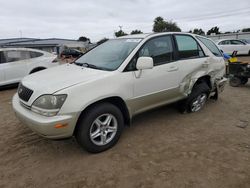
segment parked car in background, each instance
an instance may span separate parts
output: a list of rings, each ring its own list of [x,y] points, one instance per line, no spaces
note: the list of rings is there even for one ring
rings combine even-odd
[[[57,56],[50,53],[38,50],[25,48],[0,48],[0,86],[17,83],[25,76],[30,74],[33,73],[58,65]]]
[[[240,55],[250,55],[250,44],[247,43],[242,41],[243,40],[229,39],[225,39],[223,40],[219,40],[217,43],[217,44],[221,50],[225,53],[229,54],[230,55],[235,51],[237,51],[237,54]]]
[[[201,36],[184,33],[159,33],[155,34],[144,34],[127,36],[107,41],[86,53],[72,64],[66,64],[53,69],[40,72],[35,75],[30,75],[22,80],[17,93],[13,98],[12,104],[17,116],[25,124],[42,136],[53,139],[64,138],[75,136],[79,144],[88,151],[96,153],[109,149],[116,144],[122,132],[124,125],[130,125],[133,116],[153,108],[179,101],[180,110],[188,112],[196,112],[202,109],[209,97],[217,98],[219,93],[223,90],[226,80],[223,76],[225,72],[225,63],[221,51],[211,40]]]
[[[78,58],[84,54],[84,53],[79,50],[75,49],[64,49],[66,50],[62,51],[61,56],[63,58]]]

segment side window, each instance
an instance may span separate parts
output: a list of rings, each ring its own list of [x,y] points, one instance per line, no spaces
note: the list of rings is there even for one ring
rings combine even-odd
[[[213,53],[213,54],[218,57],[221,57],[222,56],[221,52],[217,46],[210,40],[202,37],[196,37]]]
[[[218,44],[221,45],[230,45],[230,41],[228,40],[224,40],[226,41],[222,41]]]
[[[6,61],[3,51],[0,51],[0,64],[6,63]]]
[[[234,45],[243,45],[245,44],[241,41],[237,40],[231,40],[231,44]]]
[[[30,55],[29,51],[24,51],[10,50],[11,51],[7,51],[3,54],[5,54],[6,61],[8,62],[21,61],[19,60],[29,59],[30,57]]]
[[[179,58],[182,59],[194,58],[203,57],[205,56],[201,48],[195,39],[190,36],[186,35],[175,35],[176,40],[178,49]]]
[[[30,57],[32,58],[36,58],[42,56],[43,54],[39,52],[30,51]]]
[[[125,71],[132,71],[136,70],[136,66],[137,60],[139,57],[152,57],[154,62],[154,66],[156,66],[168,63],[174,60],[174,50],[173,48],[171,36],[169,35],[170,36],[165,36],[154,38],[146,42],[143,46],[137,53],[125,69]]]
[[[170,62],[174,60],[174,54],[173,47],[172,43],[171,36],[162,36],[164,37],[159,37],[149,40],[138,53],[138,57],[152,57],[154,61],[154,66],[160,65],[163,64]]]

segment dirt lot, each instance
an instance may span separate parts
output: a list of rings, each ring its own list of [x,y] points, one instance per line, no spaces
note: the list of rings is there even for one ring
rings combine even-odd
[[[201,112],[192,114],[179,114],[171,105],[145,113],[135,118],[131,127],[126,128],[118,144],[110,150],[100,154],[90,154],[82,150],[74,139],[59,141],[52,141],[39,137],[16,119],[11,106],[11,98],[16,90],[12,89],[0,91],[0,187],[98,187],[102,188],[117,187],[149,187],[200,188],[221,188],[225,187],[236,188],[250,188],[250,84],[236,89],[228,86],[217,102],[209,101],[207,105]]]

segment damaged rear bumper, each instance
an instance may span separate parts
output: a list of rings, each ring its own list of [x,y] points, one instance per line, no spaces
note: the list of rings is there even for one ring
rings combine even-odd
[[[218,93],[220,93],[224,90],[227,80],[224,76],[223,78],[219,79],[218,78],[215,82],[216,88]]]

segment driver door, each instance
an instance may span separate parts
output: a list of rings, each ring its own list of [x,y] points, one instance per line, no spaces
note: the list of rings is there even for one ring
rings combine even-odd
[[[132,60],[134,65],[136,65],[137,59],[140,57],[153,57],[154,65],[153,69],[147,69],[140,71],[134,71],[134,97],[131,101],[132,108],[135,114],[146,110],[158,105],[163,104],[176,99],[180,97],[180,94],[178,88],[180,82],[179,71],[179,64],[174,59],[174,55],[173,40],[171,35],[165,35],[167,36],[162,36],[151,39],[145,43],[143,47],[139,50],[136,57]]]

